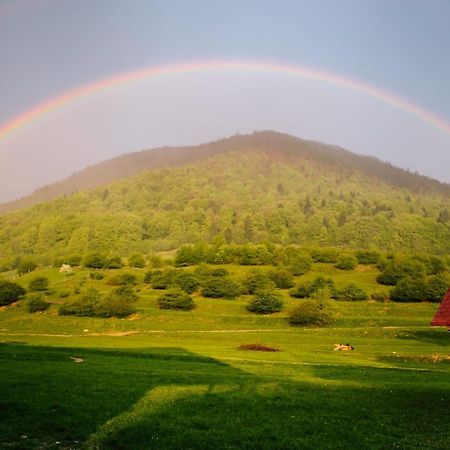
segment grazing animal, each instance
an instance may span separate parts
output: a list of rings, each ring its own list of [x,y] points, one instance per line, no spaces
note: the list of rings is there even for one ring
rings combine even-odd
[[[354,349],[355,348],[351,345],[347,343],[348,344],[335,344],[334,352],[335,351],[337,350],[342,351],[353,351]]]
[[[76,363],[82,363],[85,361],[82,358],[78,357],[68,357],[71,359]]]

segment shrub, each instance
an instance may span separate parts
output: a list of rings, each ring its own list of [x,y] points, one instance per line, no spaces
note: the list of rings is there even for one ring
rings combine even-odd
[[[83,265],[86,267],[93,268],[106,268],[108,264],[108,260],[106,256],[100,253],[94,252],[96,253],[90,253],[84,257]]]
[[[377,301],[385,301],[389,299],[389,294],[385,292],[375,292],[370,295],[371,299]]]
[[[205,283],[206,284],[201,294],[205,297],[220,298],[228,298],[230,299],[239,296],[240,292],[240,286],[232,280],[227,277],[213,277]]]
[[[15,283],[4,281],[0,281],[0,306],[8,305],[20,299],[26,293],[25,289],[21,286]]]
[[[30,281],[29,286],[29,291],[44,291],[48,290],[49,282],[48,278],[44,277],[37,277]]]
[[[27,299],[26,306],[28,312],[33,313],[47,310],[50,306],[50,303],[44,300],[43,296],[40,294],[35,294],[33,295]]]
[[[133,286],[137,284],[137,277],[134,275],[130,273],[124,273],[114,276],[109,279],[108,278],[107,284],[114,286],[133,285]]]
[[[379,262],[380,256],[379,252],[366,250],[356,251],[356,257],[357,259],[359,264],[368,265],[375,265]]]
[[[437,275],[429,278],[426,288],[426,300],[433,302],[441,302],[443,297],[447,290],[450,286],[450,280],[446,277],[442,275]]]
[[[183,271],[177,275],[175,279],[175,283],[180,289],[189,294],[193,293],[197,290],[199,286],[199,282],[196,275],[190,272],[185,272]]]
[[[376,280],[379,284],[386,285],[395,286],[400,279],[405,276],[400,268],[396,265],[388,263],[385,268],[378,276]]]
[[[123,267],[123,265],[121,257],[117,256],[114,256],[107,259],[105,267],[109,269],[118,269],[122,267]]]
[[[326,325],[332,323],[332,317],[327,306],[325,306],[316,300],[304,300],[291,311],[288,318],[289,324],[297,326],[306,325]]]
[[[257,313],[264,314],[269,314],[281,311],[283,303],[279,295],[274,292],[270,291],[258,291],[251,301],[247,306],[247,310]]]
[[[156,272],[153,273],[151,280],[152,287],[155,289],[167,289],[174,286],[176,278],[179,272],[178,270],[166,270],[158,273]]]
[[[131,267],[140,268],[144,268],[145,266],[145,260],[142,254],[138,253],[134,253],[128,257],[128,265]]]
[[[18,265],[17,270],[18,275],[21,275],[32,272],[32,271],[36,270],[38,264],[34,261],[29,259],[23,261]]]
[[[360,301],[368,299],[368,294],[363,289],[352,283],[347,285],[342,289],[337,292],[337,298],[342,300],[355,301]]]
[[[270,271],[268,275],[270,280],[275,284],[277,288],[282,289],[288,289],[294,286],[293,276],[291,272],[284,268],[277,268],[279,269],[274,269]]]
[[[123,286],[112,293],[104,297],[95,289],[91,288],[78,298],[73,300],[67,301],[59,308],[59,314],[66,315],[108,317],[124,317],[134,312],[136,310],[132,307],[132,303],[136,301],[138,297],[129,286]]]
[[[249,273],[247,277],[242,282],[243,287],[242,292],[245,294],[254,294],[260,290],[269,290],[275,287],[274,282],[270,280],[268,276],[264,273],[256,270]]]
[[[399,302],[418,302],[426,300],[427,294],[427,285],[425,279],[419,277],[418,279],[409,277],[405,277],[400,280],[395,287],[391,290],[390,295],[391,300]]]
[[[205,245],[199,244],[194,245],[186,245],[181,247],[177,252],[175,259],[175,267],[181,267],[188,266],[198,264],[205,261],[206,257],[207,249]]]
[[[311,297],[318,289],[328,288],[333,298],[336,296],[336,288],[333,280],[329,278],[325,278],[321,276],[315,277],[315,279],[308,283],[300,284],[295,288],[290,291],[290,296],[298,298],[304,298]]]
[[[333,264],[337,262],[338,255],[338,251],[335,249],[315,249],[314,251],[313,249],[311,256],[312,256],[312,260],[317,263],[333,263]]]
[[[159,275],[157,274],[161,274],[161,271],[147,271],[144,275],[144,283],[149,284],[151,284],[152,279],[153,275],[154,274]]]
[[[179,290],[170,291],[158,298],[157,303],[158,308],[163,309],[188,310],[195,309],[196,305],[190,295],[183,291]]]
[[[338,257],[335,267],[341,270],[353,270],[357,264],[358,261],[357,261],[356,257],[350,254],[343,254]]]

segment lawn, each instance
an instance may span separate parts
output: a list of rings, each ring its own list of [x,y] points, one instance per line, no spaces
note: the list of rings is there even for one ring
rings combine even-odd
[[[337,449],[446,449],[450,440],[448,413],[450,401],[450,334],[444,329],[428,327],[437,305],[428,303],[400,304],[389,302],[333,302],[336,323],[326,328],[288,326],[286,311],[300,301],[284,295],[286,303],[285,311],[269,316],[257,316],[246,311],[247,296],[232,300],[206,299],[196,295],[197,309],[191,312],[163,311],[156,308],[157,292],[141,284],[137,313],[125,319],[57,316],[58,292],[73,289],[81,281],[88,285],[103,286],[104,281],[91,281],[83,270],[70,277],[61,276],[54,268],[39,272],[51,278],[52,308],[44,313],[28,314],[21,302],[0,310],[0,448],[9,449],[308,449]],[[280,350],[276,353],[239,350],[239,345],[258,342]],[[360,272],[360,282],[374,290],[378,289],[373,271]],[[333,352],[334,344],[350,342],[356,349],[352,352]],[[338,271],[332,274],[337,283],[352,278],[350,273]],[[26,286],[32,275],[19,279]]]

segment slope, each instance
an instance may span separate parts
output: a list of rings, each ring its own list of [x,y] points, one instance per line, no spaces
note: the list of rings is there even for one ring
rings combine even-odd
[[[374,176],[387,183],[399,187],[405,187],[415,192],[440,192],[450,197],[450,185],[442,183],[424,176],[403,170],[381,161],[373,157],[361,156],[340,148],[302,139],[271,131],[255,132],[251,135],[238,135],[214,142],[192,147],[165,147],[126,154],[88,167],[83,170],[72,175],[66,179],[39,189],[32,194],[16,201],[0,204],[0,212],[12,211],[76,192],[101,186],[117,180],[133,176],[147,170],[162,168],[183,166],[230,150],[241,151],[251,148],[290,152],[319,162],[350,169],[358,169],[367,175]]]
[[[427,252],[440,254],[450,252],[449,197],[437,192],[417,192],[382,181],[375,175],[369,176],[362,168],[350,168],[334,161],[319,162],[317,157],[267,145],[217,154],[183,167],[154,170],[98,188],[0,216],[0,258],[31,254],[52,257],[63,254],[97,250],[112,253],[128,254],[133,251],[170,250],[183,243],[220,240],[239,243],[268,241],[273,243],[360,248],[376,248],[391,251]]]

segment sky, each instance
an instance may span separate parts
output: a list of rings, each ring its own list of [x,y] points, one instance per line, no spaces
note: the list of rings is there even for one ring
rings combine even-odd
[[[319,1],[187,0],[0,0],[0,127],[39,105],[74,89],[122,74],[147,68],[212,60],[258,62],[307,68],[369,85],[403,99],[439,117],[442,123],[450,123],[450,2],[446,0],[323,0]],[[193,145],[236,134],[270,129],[343,147],[360,154],[372,155],[400,166],[450,183],[450,127],[437,127],[403,108],[396,107],[379,98],[322,80],[247,68],[171,73],[157,77],[145,77],[113,85],[70,100],[27,122],[0,138],[0,201],[11,200],[30,193],[36,188],[64,178],[86,166],[120,154],[163,145]]]

